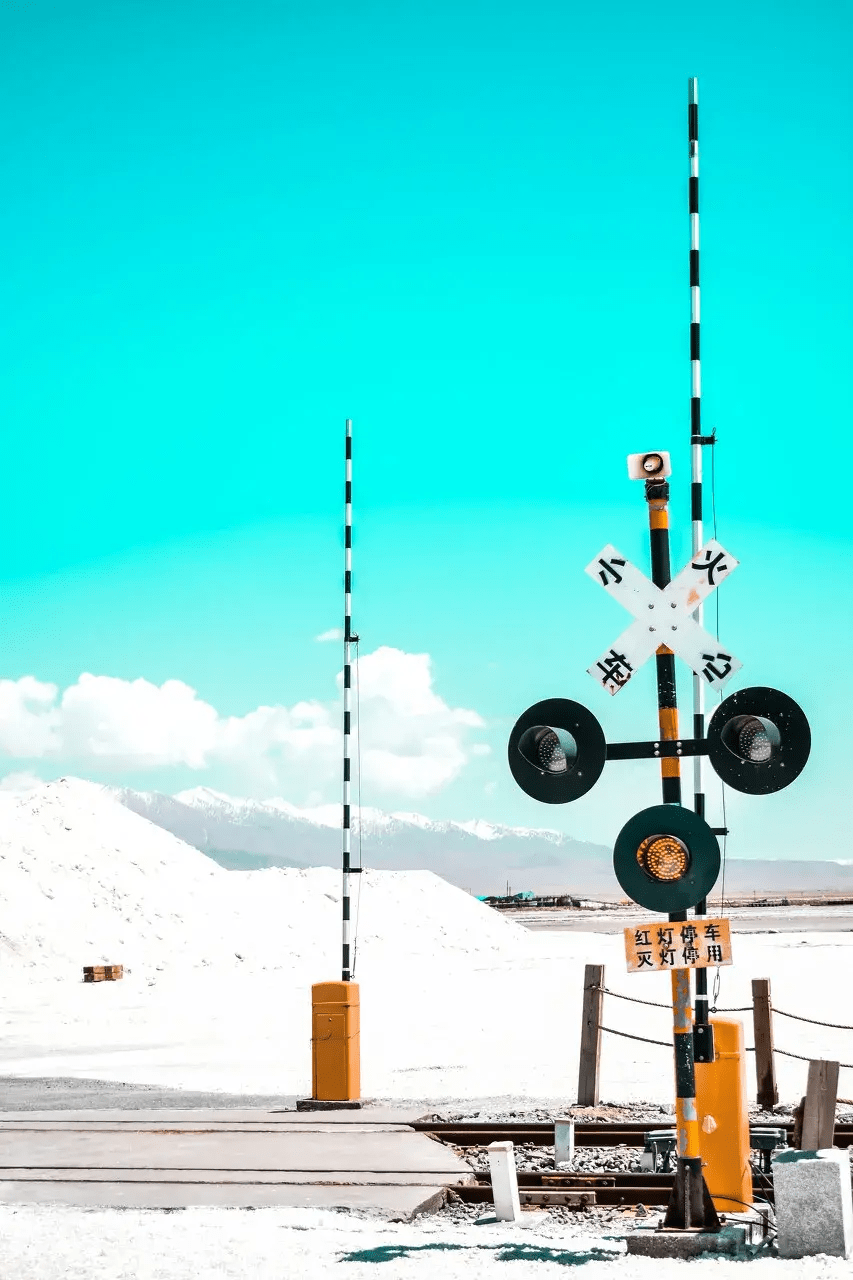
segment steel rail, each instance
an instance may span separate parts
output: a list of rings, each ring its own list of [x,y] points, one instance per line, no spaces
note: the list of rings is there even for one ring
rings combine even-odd
[[[581,1209],[593,1206],[625,1206],[641,1204],[663,1210],[668,1203],[674,1182],[674,1173],[646,1173],[558,1174],[553,1171],[530,1172],[519,1170],[517,1176],[521,1203],[535,1203],[544,1207],[561,1205]],[[476,1204],[490,1203],[492,1199],[491,1183],[488,1174],[479,1176],[476,1183],[451,1185],[451,1189],[463,1202]],[[754,1178],[754,1193],[757,1199],[773,1203],[772,1188],[765,1175],[756,1174]]]
[[[412,1123],[412,1128],[458,1147],[485,1146],[494,1141],[511,1141],[518,1145],[529,1144],[552,1147],[554,1143],[554,1122],[448,1122],[418,1121]],[[575,1122],[575,1145],[581,1147],[644,1146],[649,1131],[674,1128],[674,1121],[667,1117],[655,1122]],[[853,1146],[853,1123],[835,1123],[835,1146],[846,1148]],[[754,1122],[754,1128],[781,1128],[790,1134],[793,1128],[793,1121],[775,1117],[771,1120]]]

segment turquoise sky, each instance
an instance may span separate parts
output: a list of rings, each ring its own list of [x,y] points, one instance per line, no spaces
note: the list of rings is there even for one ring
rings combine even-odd
[[[817,736],[809,771],[788,791],[766,799],[731,799],[732,855],[850,857],[845,792],[852,713],[848,656],[852,612],[849,454],[851,9],[842,3],[607,6],[533,2],[190,3],[38,3],[5,6],[0,19],[0,88],[4,305],[0,379],[5,483],[0,511],[0,676],[72,686],[83,671],[124,680],[184,681],[223,716],[243,716],[260,706],[334,700],[340,648],[312,637],[340,623],[343,418],[355,419],[355,621],[365,655],[381,645],[431,656],[435,693],[451,706],[476,710],[485,723],[469,740],[490,746],[442,789],[416,803],[374,789],[365,801],[452,817],[549,825],[604,841],[658,792],[653,764],[610,766],[596,791],[575,805],[544,808],[517,791],[506,769],[504,740],[529,702],[562,694],[588,703],[613,739],[654,733],[651,672],[611,701],[584,672],[628,620],[582,573],[586,562],[609,540],[646,566],[644,500],[624,469],[628,451],[668,447],[674,456],[674,559],[687,556],[689,483],[686,80],[700,77],[703,416],[717,431],[717,536],[743,563],[721,594],[721,635],[745,663],[736,685],[774,683],[803,703]],[[235,785],[224,771],[7,753],[4,769],[54,776],[59,768],[140,786]],[[277,792],[302,803],[309,792],[284,774]]]

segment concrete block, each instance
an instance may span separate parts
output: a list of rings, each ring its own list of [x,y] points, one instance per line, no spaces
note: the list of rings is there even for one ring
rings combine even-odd
[[[500,1220],[516,1222],[520,1220],[522,1213],[520,1203],[514,1154],[514,1144],[510,1141],[491,1143],[487,1148],[490,1167],[493,1199],[496,1217]]]
[[[29,1112],[0,1118],[0,1139],[6,1160],[0,1181],[0,1204],[34,1203],[174,1209],[188,1205],[247,1207],[286,1205],[375,1211],[400,1222],[441,1205],[448,1187],[473,1181],[471,1168],[449,1148],[406,1126],[407,1113],[376,1109],[322,1112],[316,1116],[247,1110],[119,1111]]]
[[[575,1148],[575,1124],[573,1120],[555,1120],[555,1168],[565,1164],[571,1167],[574,1160]]]
[[[175,1209],[193,1206],[208,1206],[224,1208],[256,1208],[278,1206],[297,1208],[318,1208],[372,1213],[392,1221],[407,1221],[439,1209],[446,1199],[446,1188],[432,1185],[337,1185],[176,1183],[159,1181],[137,1182],[35,1182],[29,1179],[23,1182],[0,1180],[0,1205],[36,1204],[125,1209]]]
[[[625,1237],[627,1254],[658,1258],[680,1258],[685,1259],[710,1254],[747,1257],[753,1229],[751,1225],[727,1222],[718,1232],[708,1232],[696,1230],[658,1229],[642,1229],[630,1232]]]
[[[853,1198],[848,1150],[830,1148],[817,1151],[785,1150],[773,1159],[773,1167],[778,1254],[785,1258],[802,1258],[821,1254],[849,1259],[853,1253]]]

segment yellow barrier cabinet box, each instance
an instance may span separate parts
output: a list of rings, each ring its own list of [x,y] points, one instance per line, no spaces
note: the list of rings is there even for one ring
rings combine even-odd
[[[699,1123],[699,1145],[705,1179],[715,1206],[720,1212],[741,1212],[753,1203],[747,1087],[743,1027],[741,1021],[713,1016],[710,1020],[714,1028],[715,1058],[713,1063],[695,1065],[697,1115]]]
[[[347,1101],[360,1099],[360,1004],[358,983],[339,981],[312,985],[312,1095],[314,1099],[326,1101]]]

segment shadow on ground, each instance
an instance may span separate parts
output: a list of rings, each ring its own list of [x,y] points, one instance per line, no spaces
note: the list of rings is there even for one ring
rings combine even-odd
[[[398,1245],[385,1245],[363,1250],[359,1250],[340,1255],[337,1261],[385,1263],[428,1252],[445,1252],[475,1249],[479,1251],[485,1249],[492,1251],[497,1261],[506,1262],[515,1261],[550,1262],[560,1265],[578,1266],[595,1261],[622,1260],[625,1251],[617,1247],[605,1248],[594,1247],[578,1250],[556,1249],[525,1243],[508,1243],[479,1245],[433,1242],[427,1244],[410,1246]]]

